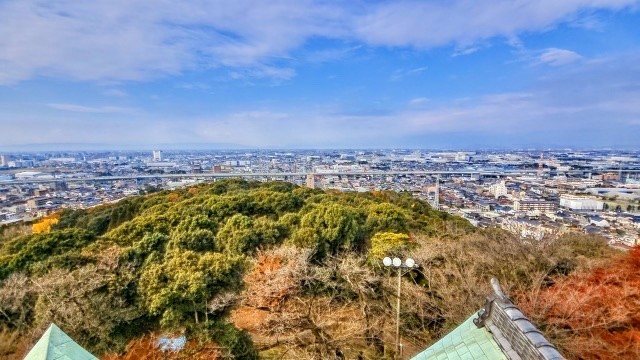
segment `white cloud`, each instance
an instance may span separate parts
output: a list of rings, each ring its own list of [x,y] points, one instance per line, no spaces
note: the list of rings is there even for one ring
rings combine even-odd
[[[66,0],[21,0],[0,2],[0,84],[9,84],[40,76],[86,81],[134,81],[179,74],[191,70],[227,67],[234,73],[246,76],[270,77],[285,80],[295,76],[293,55],[311,39],[336,39],[357,44],[425,49],[445,45],[453,45],[460,51],[476,49],[479,43],[497,37],[516,38],[519,33],[545,31],[559,23],[573,21],[598,9],[618,10],[636,4],[637,0],[512,0],[430,2],[410,0],[372,3],[348,2],[318,2],[310,0],[238,0],[218,1],[196,0],[98,0],[88,1]]]
[[[222,66],[253,69],[259,75],[281,77],[291,76],[290,70],[276,69],[270,62],[288,57],[290,51],[302,45],[307,38],[317,35],[330,36],[339,30],[339,26],[333,26],[333,18],[341,11],[322,5],[313,5],[310,1],[284,0],[274,2],[252,1],[193,1],[165,0],[154,2],[142,0],[98,0],[87,2],[71,0],[50,1],[46,0],[26,0],[0,3],[0,84],[12,83],[42,75],[78,80],[141,80],[153,77],[178,74],[189,69],[203,69]]]
[[[576,106],[568,99],[560,103],[552,101],[556,95],[543,92],[502,93],[470,98],[457,99],[450,101],[426,101],[422,98],[413,99],[407,106],[389,114],[364,114],[329,111],[318,112],[299,110],[282,111],[262,110],[250,111],[199,119],[192,125],[201,142],[228,142],[268,148],[307,147],[345,147],[416,146],[407,140],[416,137],[446,139],[452,143],[464,144],[464,139],[472,139],[486,145],[502,146],[530,141],[552,144],[584,144],[600,146],[613,139],[627,145],[634,140],[621,131],[637,120],[640,108],[618,108],[623,105],[633,106],[625,100],[620,103],[612,103],[606,99]],[[609,119],[606,129],[602,128],[602,118]],[[501,142],[491,143],[490,137],[499,138]]]
[[[129,96],[128,95],[128,93],[122,90],[116,89],[108,89],[103,92],[104,95],[112,97],[117,97],[121,98]]]
[[[579,63],[569,71],[563,68],[551,69],[543,79],[526,91],[494,94],[449,100],[416,98],[392,112],[375,114],[341,111],[328,107],[323,111],[258,111],[239,113],[219,119],[210,119],[201,125],[212,136],[218,136],[265,147],[309,146],[342,147],[373,146],[412,146],[408,140],[414,137],[436,139],[464,144],[465,139],[475,143],[467,143],[471,147],[477,144],[496,146],[530,143],[545,144],[551,146],[633,146],[638,141],[628,126],[636,126],[640,111],[640,104],[636,100],[640,94],[637,80],[640,75],[639,55]]]
[[[412,1],[404,1],[382,2],[370,7],[369,11],[357,19],[355,30],[358,36],[370,44],[389,46],[404,46],[420,48],[428,48],[450,44],[461,44],[463,49],[481,40],[496,37],[510,38],[520,33],[534,31],[545,31],[560,22],[572,20],[577,14],[599,9],[618,10],[638,3],[637,0],[547,0],[514,1],[510,0],[476,1],[462,0],[440,2]]]
[[[199,82],[193,82],[191,83],[181,83],[176,85],[176,88],[187,90],[197,90],[202,91],[211,89],[211,86],[207,84]]]
[[[539,63],[547,64],[554,66],[560,66],[569,64],[581,60],[582,56],[575,52],[565,49],[551,48],[545,50],[538,58]]]
[[[55,103],[47,104],[47,106],[53,109],[70,112],[79,113],[91,113],[102,114],[123,113],[127,113],[132,111],[132,109],[120,107],[111,106],[107,106],[93,107],[74,104]]]
[[[393,72],[391,76],[391,80],[394,81],[400,80],[407,77],[415,76],[419,76],[427,70],[426,66],[422,67],[421,67],[409,69],[398,69]]]
[[[331,147],[430,146],[422,139],[472,146],[479,144],[505,146],[531,141],[548,146],[618,146],[637,147],[640,112],[640,52],[623,56],[581,61],[570,67],[551,67],[544,69],[544,76],[519,92],[498,93],[451,99],[435,96],[427,100],[419,97],[373,111],[363,111],[359,104],[328,100],[313,106],[301,106],[294,101],[286,105],[278,105],[272,102],[256,103],[246,110],[204,110],[193,113],[177,111],[167,114],[166,108],[142,110],[123,108],[101,103],[51,103],[46,110],[41,106],[17,106],[2,111],[3,118],[13,120],[4,122],[0,136],[0,145],[35,143],[70,142],[122,144],[184,143],[234,143],[260,147]],[[42,131],[23,131],[35,127]]]
[[[459,46],[454,50],[454,51],[452,55],[453,57],[469,55],[475,53],[480,50],[484,48],[486,46],[476,45],[473,45],[469,46],[465,46],[467,47]]]
[[[265,66],[259,66],[246,69],[236,69],[229,74],[232,79],[259,78],[268,78],[276,80],[289,80],[296,76],[296,71],[291,68]]]
[[[412,105],[421,105],[426,103],[430,100],[428,98],[424,97],[419,97],[417,98],[411,99],[409,103]]]
[[[331,48],[321,50],[305,51],[302,52],[304,60],[311,63],[321,63],[337,61],[342,59],[363,48],[361,45],[354,45],[354,46]]]

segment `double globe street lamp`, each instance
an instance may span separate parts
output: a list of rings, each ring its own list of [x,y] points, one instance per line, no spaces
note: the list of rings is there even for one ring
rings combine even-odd
[[[401,276],[409,272],[413,269],[418,267],[414,259],[408,258],[403,261],[397,257],[392,258],[388,257],[383,258],[383,263],[385,267],[394,267],[398,269],[397,291],[396,334],[395,349],[397,356],[401,356],[400,345],[400,316],[401,294]]]

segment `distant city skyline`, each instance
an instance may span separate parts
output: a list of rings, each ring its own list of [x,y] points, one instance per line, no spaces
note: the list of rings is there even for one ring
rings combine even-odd
[[[97,0],[92,2],[23,0],[0,2],[0,151],[114,149],[280,149],[337,148],[343,149],[410,148],[429,149],[586,148],[640,149],[640,0],[420,1],[225,1],[187,1]]]

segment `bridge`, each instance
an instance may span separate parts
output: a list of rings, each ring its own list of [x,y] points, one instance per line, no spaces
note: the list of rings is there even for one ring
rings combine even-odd
[[[106,182],[126,180],[169,179],[197,179],[201,180],[231,178],[275,178],[317,176],[433,176],[461,175],[466,176],[504,176],[535,175],[540,174],[540,169],[522,169],[518,170],[462,170],[442,171],[432,170],[416,171],[375,171],[341,172],[336,171],[328,172],[279,172],[213,173],[169,174],[149,174],[114,176],[80,177],[62,177],[18,179],[4,180],[0,181],[0,185],[12,185],[42,183],[83,182]],[[640,169],[587,169],[583,170],[555,171],[546,170],[541,173],[551,175],[563,174],[570,175],[582,175],[596,173],[640,173]]]

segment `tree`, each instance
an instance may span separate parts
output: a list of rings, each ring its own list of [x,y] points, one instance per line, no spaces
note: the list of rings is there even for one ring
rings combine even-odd
[[[190,213],[186,214],[176,227],[176,231],[192,231],[198,229],[204,229],[214,231],[216,231],[217,227],[217,223],[213,221],[205,215],[201,213]]]
[[[315,248],[313,257],[317,260],[322,260],[326,255],[335,254],[340,251],[364,246],[364,238],[363,217],[360,212],[351,207],[333,203],[324,204],[324,203],[315,206],[301,218],[301,223],[300,228],[292,235],[292,242],[299,246]]]
[[[136,242],[130,246],[125,248],[122,253],[122,259],[131,263],[135,266],[141,265],[150,256],[155,253],[159,255],[164,254],[164,250],[168,240],[168,236],[161,233],[150,233],[145,235],[142,239]]]
[[[426,283],[419,269],[411,273],[412,281],[405,281],[409,302],[417,308],[402,307],[403,336],[410,336],[413,342],[427,343],[447,329],[443,319],[455,323],[480,305],[485,294],[478,291],[487,274],[510,275],[511,285],[537,266],[525,257],[536,257],[535,252],[514,245],[513,237],[503,239],[513,252],[497,250],[480,237],[477,247],[464,235],[474,230],[464,220],[435,211],[408,193],[383,192],[379,194],[326,192],[277,182],[264,184],[239,180],[226,180],[182,190],[139,196],[85,210],[62,211],[58,222],[46,233],[17,236],[16,227],[0,227],[0,281],[0,319],[0,343],[10,338],[2,334],[7,328],[12,338],[27,338],[51,320],[62,324],[76,340],[91,350],[116,349],[144,333],[156,333],[163,328],[185,330],[191,338],[211,348],[213,341],[217,349],[232,349],[233,356],[253,355],[247,335],[224,322],[223,318],[239,309],[251,308],[248,320],[257,325],[254,315],[270,311],[258,331],[286,347],[284,355],[290,358],[358,357],[381,358],[394,322],[390,302],[395,303],[395,283],[384,273],[366,266],[369,246],[373,257],[397,254],[414,244],[451,246],[441,260],[432,258],[439,249],[430,249],[425,262],[431,261],[434,287],[427,292],[421,286]],[[254,276],[242,277],[249,258],[257,252]],[[438,242],[425,237],[436,231]],[[294,247],[278,247],[285,239]],[[248,289],[243,297],[237,293],[242,287]],[[462,262],[454,259],[467,255]],[[452,289],[439,291],[443,285]]]
[[[38,222],[32,225],[32,233],[36,234],[41,233],[49,233],[54,225],[58,223],[59,221],[60,214],[54,212],[54,214],[47,216],[43,218]]]
[[[200,318],[198,314],[207,314],[207,301],[212,297],[224,289],[234,289],[239,285],[244,268],[244,256],[229,256],[219,253],[210,253],[200,254],[188,250],[186,251],[172,251],[167,253],[164,262],[151,264],[144,269],[140,278],[139,289],[147,309],[152,314],[161,316],[161,323],[164,327],[171,328],[178,326],[188,320],[193,314],[193,319],[197,324]]]
[[[174,232],[172,239],[169,244],[170,247],[175,247],[186,250],[190,250],[198,252],[213,251],[216,247],[215,245],[216,241],[214,233],[210,230],[206,229],[194,229],[192,230],[180,231]]]
[[[84,346],[88,347],[91,351],[122,350],[132,331],[128,330],[123,333],[123,329],[129,328],[139,318],[144,316],[144,312],[135,304],[127,302],[121,295],[121,290],[114,281],[114,273],[118,267],[119,251],[115,248],[109,248],[99,255],[96,264],[90,264],[72,271],[55,269],[42,276],[30,279],[31,289],[36,295],[37,299],[31,309],[34,315],[33,326],[37,328],[45,328],[52,322],[56,323]]]
[[[409,235],[390,232],[380,232],[375,234],[371,240],[371,246],[368,253],[368,260],[370,264],[375,264],[379,265],[384,257],[390,256],[388,257],[402,256],[405,251],[409,249],[410,241]]]
[[[640,248],[636,247],[623,256],[618,256],[605,265],[586,272],[575,273],[568,277],[555,279],[554,286],[531,290],[521,295],[518,304],[521,308],[540,328],[545,330],[546,335],[552,342],[560,347],[569,359],[636,359],[640,358],[640,287]]]
[[[196,215],[187,216],[178,224],[172,232],[171,237],[170,247],[176,247],[187,250],[192,250],[197,252],[210,251],[215,250],[215,231],[218,225],[205,215],[201,214],[194,214]]]
[[[408,232],[408,216],[404,210],[394,205],[387,203],[383,203],[381,204],[376,204],[369,207],[369,211],[365,226],[370,234],[374,234],[379,231],[389,231],[399,233]]]
[[[32,309],[36,299],[36,290],[28,277],[20,273],[10,275],[0,286],[0,331],[2,328],[15,330],[19,332],[24,330],[29,327],[32,313]]]
[[[131,220],[124,223],[107,233],[106,237],[121,245],[130,245],[142,238],[147,234],[158,233],[169,235],[175,223],[172,223],[172,213],[168,212],[159,214],[155,213],[145,213],[138,216]]]
[[[54,265],[72,268],[77,265],[76,261],[81,259],[80,250],[87,245],[95,240],[95,236],[92,233],[74,228],[58,231],[53,231],[49,233],[36,234],[20,237],[13,240],[0,249],[0,279],[1,279],[16,271],[24,271],[29,273],[36,269],[44,270]]]
[[[111,217],[109,213],[103,213],[98,215],[90,217],[87,222],[85,227],[89,231],[97,235],[100,235],[104,233],[109,229],[109,225],[111,220]]]
[[[261,188],[252,191],[249,195],[250,198],[255,205],[255,213],[262,215],[281,215],[288,212],[293,212],[299,210],[304,200],[300,197],[295,195],[290,191],[276,191],[279,190],[283,190],[274,185],[273,187]]]
[[[240,214],[236,214],[229,218],[224,225],[219,231],[217,235],[219,249],[226,252],[240,254],[256,248],[260,242],[260,236],[254,227],[254,222],[250,217]]]

